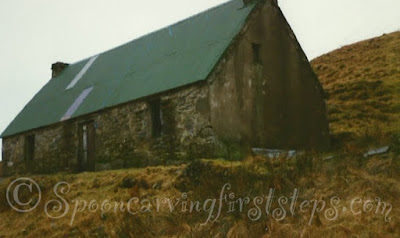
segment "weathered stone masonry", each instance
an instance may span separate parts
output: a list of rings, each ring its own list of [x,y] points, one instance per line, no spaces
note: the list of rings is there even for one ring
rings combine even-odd
[[[219,143],[210,123],[210,110],[208,96],[208,88],[206,84],[201,83],[176,91],[160,95],[163,123],[162,135],[154,139],[151,132],[151,120],[148,99],[137,101],[82,117],[71,121],[63,122],[53,126],[35,130],[26,133],[4,138],[3,143],[4,158],[16,165],[6,170],[7,174],[31,172],[36,173],[50,173],[64,170],[71,171],[76,171],[78,167],[78,128],[81,123],[87,121],[93,121],[95,126],[95,146],[96,170],[115,169],[123,167],[155,165],[171,163],[177,160],[188,159],[199,157],[212,157],[219,153],[223,152],[223,146]],[[31,134],[35,134],[35,152],[33,161],[24,161],[24,137]]]

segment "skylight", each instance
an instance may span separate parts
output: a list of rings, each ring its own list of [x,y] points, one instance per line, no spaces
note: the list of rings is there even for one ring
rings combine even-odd
[[[75,77],[70,83],[67,87],[66,90],[73,88],[76,84],[83,76],[88,70],[95,61],[99,56],[100,55],[96,55],[91,58],[90,59],[82,69]]]
[[[84,90],[82,92],[74,102],[69,108],[65,114],[61,119],[60,121],[62,121],[70,119],[71,117],[83,102],[93,89],[93,85],[92,87],[87,88]]]

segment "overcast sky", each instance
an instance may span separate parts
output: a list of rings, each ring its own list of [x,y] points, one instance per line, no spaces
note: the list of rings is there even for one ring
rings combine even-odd
[[[151,1],[123,0],[114,1],[108,0],[70,0],[66,1],[54,0],[0,0],[0,7],[0,129],[1,133],[27,103],[51,77],[51,64],[57,61],[72,63],[104,51],[129,41],[142,35],[171,24],[226,1],[227,0],[155,0]],[[391,32],[400,30],[400,0],[278,0],[282,10],[291,25],[307,56],[311,59],[347,44]]]

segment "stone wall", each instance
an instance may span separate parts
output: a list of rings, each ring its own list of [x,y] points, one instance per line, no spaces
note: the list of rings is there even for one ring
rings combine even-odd
[[[5,163],[12,161],[13,166],[4,168],[7,174],[20,174],[29,172],[36,173],[51,173],[61,171],[78,171],[79,125],[84,122],[93,121],[95,128],[95,150],[96,170],[111,169],[126,167],[136,167],[174,163],[178,161],[217,156],[224,153],[224,146],[220,144],[211,126],[210,119],[209,92],[207,84],[199,83],[159,95],[161,106],[163,126],[162,135],[154,139],[151,132],[151,115],[148,102],[151,98],[136,101],[67,121],[48,127],[9,137],[3,138],[3,156]],[[33,161],[24,161],[24,142],[25,136],[35,134],[35,152]]]
[[[173,163],[179,160],[188,160],[201,157],[213,157],[220,146],[211,127],[208,88],[206,84],[201,83],[200,85],[195,85],[160,96],[163,128],[161,137],[153,138],[151,128],[151,116],[148,101],[152,99],[141,101],[115,108],[103,113],[92,116],[97,125],[96,158],[99,163],[108,164],[114,164],[116,160],[122,160],[117,163],[123,163],[126,167],[156,165]]]
[[[323,90],[306,57],[280,10],[275,4],[268,2],[260,5],[255,10],[219,65],[209,79],[210,86],[211,116],[212,126],[223,141],[229,144],[234,143],[245,146],[278,149],[326,149],[329,145],[329,132]]]
[[[70,122],[56,125],[5,138],[3,138],[3,158],[4,166],[3,171],[5,175],[20,174],[29,172],[34,173],[51,173],[61,171],[74,171],[77,166],[77,160],[76,156],[78,143],[76,141],[78,136],[73,132],[77,129],[74,124]],[[25,137],[34,134],[35,136],[35,148],[34,159],[31,161],[25,161],[24,156],[24,149]],[[11,162],[12,166],[9,166]]]

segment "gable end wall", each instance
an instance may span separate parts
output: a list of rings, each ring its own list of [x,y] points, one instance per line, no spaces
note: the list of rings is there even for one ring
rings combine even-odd
[[[210,89],[211,123],[216,132],[224,142],[235,143],[248,147],[256,147],[278,149],[326,149],[329,145],[329,131],[326,113],[323,89],[282,13],[277,5],[268,1],[259,4],[249,18],[241,33],[227,52],[225,57],[210,78]],[[259,45],[260,62],[254,62],[253,44]]]

